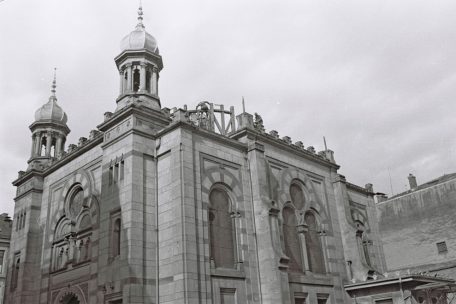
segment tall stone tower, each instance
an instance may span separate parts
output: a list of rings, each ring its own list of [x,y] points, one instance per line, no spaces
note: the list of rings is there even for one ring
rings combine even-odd
[[[5,300],[9,303],[35,303],[39,295],[39,285],[41,270],[40,260],[42,255],[43,232],[39,222],[41,214],[43,195],[43,188],[46,172],[63,153],[66,137],[70,131],[67,125],[67,116],[61,107],[57,104],[56,91],[56,80],[54,72],[54,79],[52,83],[51,95],[48,102],[38,109],[35,114],[35,121],[29,126],[32,133],[31,157],[28,162],[28,167],[26,171],[20,171],[19,176],[12,184],[17,187],[15,200],[14,221],[12,236],[11,252],[12,256],[9,263],[9,273],[6,293],[10,295]]]

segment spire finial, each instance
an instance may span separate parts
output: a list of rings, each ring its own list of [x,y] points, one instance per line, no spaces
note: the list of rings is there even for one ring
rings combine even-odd
[[[138,22],[137,27],[144,28],[143,21],[143,14],[142,5],[142,1],[140,0],[138,12]]]
[[[51,90],[52,96],[50,97],[54,97],[52,98],[56,99],[56,72],[57,68],[54,68],[54,76],[53,81],[51,86]]]

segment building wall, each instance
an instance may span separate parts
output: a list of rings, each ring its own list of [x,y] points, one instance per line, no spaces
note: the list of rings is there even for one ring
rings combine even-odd
[[[8,262],[9,258],[10,250],[10,243],[12,228],[12,221],[7,214],[1,214],[0,217],[0,304],[4,303],[4,299],[5,289],[7,285]]]
[[[352,282],[358,282],[370,279],[381,274],[385,271],[385,260],[381,241],[376,220],[377,219],[374,200],[374,194],[370,189],[366,189],[347,183],[343,176],[339,176],[334,184],[335,190],[337,194],[337,212],[339,219],[347,272],[348,279]]]
[[[98,243],[98,221],[99,213],[97,204],[100,198],[101,182],[101,148],[96,146],[45,177],[44,182],[40,217],[32,220],[38,221],[43,232],[42,251],[40,270],[43,274],[41,278],[41,284],[40,303],[53,303],[63,295],[68,289],[77,290],[84,295],[84,298],[92,302],[96,293],[97,287],[96,278],[92,275],[97,273]],[[68,258],[71,259],[71,250],[79,250],[79,245],[74,243],[79,237],[81,217],[78,212],[73,215],[70,209],[69,202],[72,189],[77,184],[81,184],[84,194],[84,207],[80,210],[88,209],[91,217],[90,242],[88,250],[89,258],[87,263],[81,263],[74,261],[61,270],[56,264],[59,258],[58,247],[53,244],[60,238],[56,234],[64,221],[71,220],[71,230],[76,233],[75,240],[70,239],[65,250],[69,249]]]
[[[408,193],[377,204],[379,228],[381,233],[387,265],[389,270],[409,268],[415,271],[427,271],[436,272],[456,278],[456,236],[454,232],[456,220],[453,214],[456,202],[456,178],[446,182]],[[446,242],[447,252],[439,253],[437,247],[437,242]]]
[[[105,135],[82,145],[65,160],[44,172],[44,177],[32,175],[19,184],[15,210],[15,219],[26,210],[27,216],[22,229],[14,232],[13,252],[9,265],[14,268],[14,257],[20,254],[21,260],[17,287],[8,291],[10,303],[59,303],[69,295],[77,297],[81,303],[151,303],[299,303],[343,303],[351,302],[343,288],[354,277],[346,266],[349,259],[362,274],[355,277],[365,280],[369,269],[363,266],[360,251],[352,251],[356,231],[350,201],[361,209],[373,247],[369,253],[375,269],[379,270],[383,264],[372,207],[373,197],[369,191],[347,187],[337,173],[338,166],[323,156],[297,148],[284,141],[263,133],[251,137],[250,131],[241,131],[229,138],[191,125],[176,118],[166,123],[167,115],[138,111],[130,115],[122,113],[100,126]],[[217,186],[225,187],[230,196],[235,245],[235,266],[229,269],[216,267],[213,260],[209,227],[210,191]],[[295,209],[297,235],[303,268],[301,272],[292,271],[286,252],[283,209],[292,203],[290,186],[298,182],[304,193],[303,208]],[[304,217],[310,211],[317,220],[319,257],[325,270],[321,273],[310,269],[310,251],[306,249],[310,228]],[[119,254],[115,253],[114,225],[120,219]],[[81,188],[81,205],[73,204],[73,195]]]

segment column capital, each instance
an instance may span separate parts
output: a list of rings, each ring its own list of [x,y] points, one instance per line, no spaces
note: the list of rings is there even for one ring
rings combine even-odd
[[[301,224],[297,225],[297,232],[301,234],[307,232],[308,230],[308,225],[306,224]]]

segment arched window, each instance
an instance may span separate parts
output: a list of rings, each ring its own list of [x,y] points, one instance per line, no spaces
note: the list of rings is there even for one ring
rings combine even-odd
[[[146,75],[146,91],[150,93],[151,91],[151,78],[152,76],[150,70],[147,70]]]
[[[121,221],[119,217],[118,219],[116,219],[113,226],[113,230],[112,249],[112,253],[113,257],[119,256],[120,254],[121,231]]]
[[[309,229],[305,232],[305,236],[309,270],[315,273],[325,273],[324,258],[320,237],[320,232],[318,226],[317,220],[313,212],[308,211],[305,215],[305,222]]]
[[[371,242],[368,237],[365,231],[365,227],[363,223],[359,221],[355,221],[357,229],[356,234],[356,238],[361,258],[365,264],[369,267],[372,267],[369,251]]]
[[[297,230],[297,222],[295,212],[293,208],[288,206],[283,209],[283,228],[285,251],[286,255],[290,258],[289,263],[289,270],[293,272],[303,272],[302,261],[301,246]]]
[[[134,92],[138,92],[140,88],[140,73],[139,69],[135,69],[133,75],[133,90]]]
[[[42,137],[41,142],[40,152],[39,156],[45,156],[46,152],[47,139],[46,137]]]
[[[74,217],[76,217],[82,210],[84,202],[84,194],[83,190],[80,185],[76,185],[71,191],[70,194],[69,207],[70,215]]]
[[[12,279],[11,285],[11,289],[13,290],[17,288],[18,282],[19,273],[20,267],[20,258],[16,258],[15,261],[14,267],[13,269],[12,276],[11,281]]]
[[[235,268],[236,257],[235,250],[235,232],[233,220],[231,216],[231,201],[227,192],[220,188],[215,188],[210,192],[209,199],[210,204],[209,211],[209,222],[210,244],[210,256],[216,267],[223,268]]]
[[[71,293],[66,295],[61,299],[60,303],[65,304],[79,304],[80,302],[77,297],[77,296]]]

